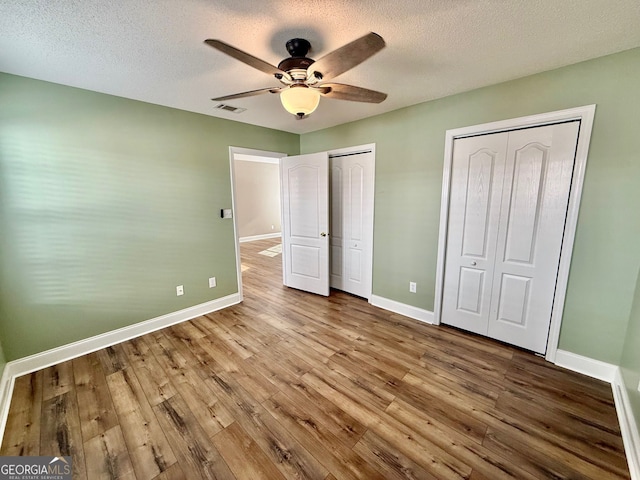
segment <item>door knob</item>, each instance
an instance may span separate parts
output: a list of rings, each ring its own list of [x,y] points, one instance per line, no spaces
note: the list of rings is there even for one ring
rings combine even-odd
[[[477,262],[476,264],[476,261],[472,261],[471,264],[472,266],[476,266]]]
[[[324,232],[322,232],[319,234],[323,237],[325,237],[328,235]]]

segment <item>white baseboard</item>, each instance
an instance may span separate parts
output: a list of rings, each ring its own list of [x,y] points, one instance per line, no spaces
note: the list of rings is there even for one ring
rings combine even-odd
[[[562,350],[557,350],[555,364],[573,371],[610,383],[612,388],[617,416],[619,421],[626,456],[632,480],[640,480],[640,436],[637,424],[631,408],[630,401],[618,366]]]
[[[242,243],[254,241],[259,240],[275,238],[281,238],[282,235],[281,232],[276,232],[278,233],[273,233],[258,235],[242,237],[239,238],[239,242]]]
[[[369,302],[374,306],[400,314],[432,325],[434,321],[434,316],[433,312],[413,306],[405,304],[389,299],[375,295],[371,295]]]
[[[559,366],[609,383],[613,382],[618,366],[586,357],[577,354],[562,350],[557,350],[554,364]]]
[[[640,480],[640,432],[632,411],[629,397],[619,368],[617,368],[612,385],[614,399],[627,460],[631,476],[631,480]]]
[[[15,378],[107,347],[179,323],[240,303],[241,299],[240,294],[236,293],[231,295],[200,304],[121,328],[26,357],[15,360],[7,363],[0,381],[0,444],[1,444],[10,405],[10,401]]]
[[[0,444],[1,446],[10,404],[10,402],[13,390],[15,376],[11,372],[11,366],[9,362],[5,367],[1,378],[0,379]]]

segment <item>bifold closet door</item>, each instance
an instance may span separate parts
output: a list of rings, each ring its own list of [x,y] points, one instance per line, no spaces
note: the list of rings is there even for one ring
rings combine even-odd
[[[371,295],[374,189],[375,162],[373,152],[365,152],[340,156],[330,158],[331,176],[331,260],[330,281],[331,287],[368,299]]]
[[[454,143],[450,197],[449,217],[442,310],[442,321],[447,324],[486,336],[488,328],[500,210],[508,133],[497,134],[457,139]]]
[[[443,305],[443,322],[540,353],[545,353],[551,316],[578,134],[579,121],[455,140],[454,148]]]

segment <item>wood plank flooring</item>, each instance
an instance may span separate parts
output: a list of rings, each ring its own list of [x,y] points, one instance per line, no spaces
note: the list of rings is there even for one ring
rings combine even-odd
[[[16,380],[8,422],[0,455],[73,455],[74,479],[316,479],[331,480],[354,479],[629,479],[610,385],[557,368],[532,354],[450,328],[429,326],[377,308],[339,291],[325,299],[281,286],[281,256],[269,257],[257,253],[279,242],[268,240],[242,244],[244,303],[22,377]]]

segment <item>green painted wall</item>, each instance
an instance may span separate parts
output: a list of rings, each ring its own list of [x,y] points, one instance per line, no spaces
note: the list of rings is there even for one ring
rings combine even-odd
[[[0,73],[0,334],[8,361],[211,300],[237,292],[233,222],[220,219],[219,209],[232,206],[228,151],[229,145],[297,154],[299,150],[299,136],[278,131],[15,76]],[[217,276],[217,288],[208,289],[209,276]],[[185,296],[176,297],[175,286],[184,284]]]
[[[640,272],[639,272],[632,309],[626,333],[621,363],[621,369],[624,382],[627,389],[636,423],[640,424],[640,392],[637,390],[640,382]]]
[[[376,142],[376,178],[373,294],[429,310],[433,310],[445,130],[460,127],[597,103],[597,108],[588,163],[560,340],[561,349],[615,364],[619,363],[631,306],[640,253],[636,247],[640,233],[640,217],[637,211],[640,204],[640,176],[638,118],[640,107],[640,48],[410,107],[374,117],[301,136],[301,152],[305,153]],[[417,281],[418,294],[408,293],[408,281]]]

